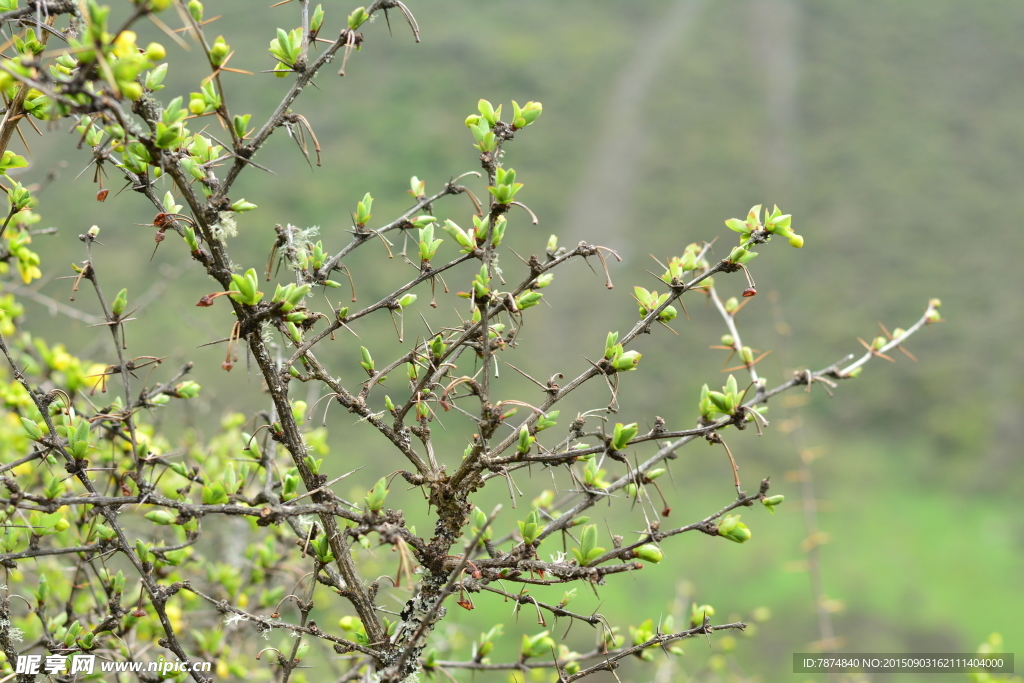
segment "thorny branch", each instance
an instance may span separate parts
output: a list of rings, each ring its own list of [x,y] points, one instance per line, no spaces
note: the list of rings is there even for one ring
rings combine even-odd
[[[279,248],[294,280],[268,300],[230,258],[228,242],[240,206],[227,195],[276,129],[310,125],[292,106],[317,75],[344,48],[344,60],[368,39],[356,30],[380,12],[400,11],[418,43],[420,29],[408,6],[396,0],[378,0],[352,14],[334,42],[317,38],[308,0],[299,0],[299,43],[282,29],[272,52],[293,79],[284,97],[257,131],[246,131],[228,107],[225,46],[207,39],[202,9],[175,2],[184,29],[201,47],[211,69],[192,113],[213,116],[228,130],[230,142],[205,159],[195,156],[215,147],[202,133],[189,134],[143,73],[118,81],[133,52],[117,47],[136,22],[149,18],[160,28],[156,2],[137,3],[118,30],[98,30],[107,18],[93,7],[63,0],[36,0],[27,7],[0,14],[0,24],[44,14],[47,27],[68,14],[66,37],[85,36],[64,71],[39,68],[47,54],[0,63],[0,71],[18,87],[0,126],[0,153],[7,149],[32,92],[47,97],[54,118],[73,118],[89,144],[102,194],[103,164],[118,165],[129,187],[154,205],[157,244],[173,229],[220,288],[203,305],[224,294],[232,307],[225,369],[230,370],[242,345],[258,370],[271,407],[253,417],[253,433],[244,433],[243,477],[237,479],[234,462],[213,474],[156,448],[140,431],[139,416],[173,399],[194,398],[199,386],[184,380],[191,363],[160,383],[134,374],[146,367],[155,373],[162,358],[128,356],[124,330],[133,312],[104,296],[93,256],[96,233],[82,234],[87,253],[72,287],[91,282],[113,340],[116,359],[94,382],[93,393],[109,375],[120,374],[124,395],[102,407],[78,390],[59,387],[52,372],[29,379],[22,366],[40,366],[40,350],[0,340],[0,347],[27,402],[17,408],[30,438],[30,452],[0,467],[6,528],[0,564],[12,571],[22,559],[73,556],[85,584],[74,584],[64,615],[75,616],[74,591],[89,586],[95,601],[83,619],[100,622],[89,635],[128,635],[127,616],[144,617],[144,598],[156,613],[162,647],[189,663],[171,597],[188,593],[264,633],[278,628],[298,637],[289,651],[276,659],[284,683],[300,663],[304,636],[331,644],[337,654],[361,654],[339,681],[379,672],[379,681],[402,682],[419,669],[522,670],[553,666],[563,683],[617,668],[622,659],[676,640],[746,626],[742,623],[703,624],[625,647],[606,647],[607,619],[533,598],[525,587],[578,583],[592,586],[661,558],[648,547],[689,531],[724,536],[728,512],[768,500],[768,479],[752,495],[742,492],[736,468],[736,498],[694,523],[666,530],[650,518],[633,543],[613,535],[613,549],[594,547],[595,527],[578,528],[584,511],[625,491],[639,501],[653,483],[655,468],[697,437],[723,444],[721,431],[768,424],[754,409],[794,386],[836,385],[938,318],[938,301],[931,302],[920,320],[846,366],[852,356],[819,371],[802,370],[788,381],[768,390],[750,358],[742,358],[753,384],[715,418],[705,413],[694,427],[669,428],[660,417],[646,433],[587,428],[591,413],[612,414],[610,407],[577,416],[555,446],[544,447],[537,435],[555,425],[556,405],[599,376],[613,392],[639,362],[638,341],[668,319],[683,295],[696,291],[709,297],[724,318],[736,353],[744,349],[735,320],[709,281],[712,276],[747,271],[739,255],[772,239],[777,214],[752,220],[737,250],[712,264],[705,261],[710,245],[694,246],[690,266],[662,278],[669,290],[595,362],[563,385],[560,371],[539,384],[544,400],[498,399],[498,355],[515,348],[524,320],[557,269],[573,260],[600,261],[609,289],[608,248],[583,242],[566,250],[552,241],[542,257],[530,256],[520,277],[496,260],[512,204],[538,222],[533,210],[513,197],[521,186],[502,161],[506,145],[541,113],[539,103],[517,106],[508,122],[484,100],[470,120],[489,197],[485,207],[462,181],[473,172],[454,177],[431,195],[413,178],[414,205],[380,228],[369,228],[369,194],[354,217],[349,243],[332,254],[298,228],[278,226],[266,278]],[[431,535],[415,533],[399,510],[385,509],[387,476],[368,492],[364,510],[338,497],[311,447],[294,390],[298,383],[325,388],[328,404],[337,404],[377,431],[413,466],[393,473],[424,494],[434,522]],[[601,647],[547,662],[525,649],[517,662],[441,661],[423,654],[448,597],[458,592],[461,606],[473,605],[462,594],[488,594],[536,610],[539,625],[546,625],[544,613],[601,628]],[[220,597],[172,574],[205,532],[202,522],[233,517],[290,529],[299,558],[278,555],[278,536],[252,559],[251,585],[312,565],[267,616],[244,608],[237,590]],[[343,331],[387,314],[405,316],[413,291],[468,271],[477,271],[469,291],[470,319],[428,332],[379,368],[365,348],[362,363],[369,377],[358,386],[336,376],[313,354]],[[357,310],[313,311],[311,292],[347,267],[356,249],[396,231],[415,237],[421,252],[416,274],[382,298]],[[532,512],[517,534],[492,543],[490,532],[499,510],[486,517],[473,509],[481,489],[502,477],[515,501],[513,473],[536,466],[567,473],[572,485],[564,499]],[[379,579],[368,583],[353,551],[374,535],[400,558],[396,586],[406,577],[417,584],[394,623],[380,616]],[[462,253],[435,268],[432,232],[441,201],[467,193],[475,210],[470,232],[449,221],[445,230]],[[316,600],[327,600],[321,586],[344,599],[357,615],[349,638],[328,633],[309,618]],[[431,428],[438,415],[452,410],[474,430],[461,460],[435,439]],[[129,543],[122,519],[135,511],[177,533],[173,545]],[[45,597],[35,607],[49,652],[88,651],[95,642],[47,622]],[[369,405],[375,389],[404,366],[408,380],[408,399],[376,413]],[[137,606],[131,611],[123,582],[106,568],[116,554],[125,558],[139,579]],[[577,559],[540,560],[537,547],[556,532],[576,544]],[[52,471],[57,455],[68,477],[49,476],[43,492],[25,488],[14,477],[23,468]],[[655,441],[656,452],[631,465],[623,451]],[[18,655],[7,628],[0,625],[0,645],[11,662]],[[56,535],[72,525],[62,515],[70,515],[80,540],[63,546]],[[280,619],[281,604],[292,602],[299,611],[299,624]],[[624,464],[625,472],[604,483],[600,465]],[[162,199],[156,190],[157,168],[174,189]],[[65,495],[65,481],[77,482],[85,493]],[[6,224],[23,209],[6,186],[13,205]],[[160,483],[165,476],[185,483],[172,491]],[[27,528],[28,547],[22,550],[16,527]],[[515,424],[512,405],[530,410]],[[503,581],[524,585],[519,594],[504,589]],[[215,175],[222,160],[230,164],[222,180]],[[313,59],[311,53],[320,41],[329,46]],[[84,455],[93,453],[104,467],[94,467]],[[455,547],[461,537],[472,540],[460,553]],[[196,683],[210,680],[192,669]],[[588,669],[572,664],[597,659]],[[600,445],[581,446],[596,435]],[[573,465],[590,468],[582,477]]]

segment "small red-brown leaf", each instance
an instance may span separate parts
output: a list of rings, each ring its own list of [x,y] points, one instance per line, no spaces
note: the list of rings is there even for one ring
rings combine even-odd
[[[196,306],[201,307],[211,307],[214,303],[215,294],[206,294],[197,302]]]
[[[165,212],[159,212],[155,217],[153,221],[153,226],[158,228],[165,226],[168,222],[170,218],[169,214]]]
[[[100,202],[104,202],[107,197],[109,193],[109,189],[100,189],[96,195],[96,200]]]
[[[457,603],[466,610],[470,610],[474,609],[474,605],[468,600],[464,599],[457,600]]]

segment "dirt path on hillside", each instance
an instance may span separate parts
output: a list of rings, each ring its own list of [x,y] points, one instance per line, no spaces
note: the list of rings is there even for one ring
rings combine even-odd
[[[625,218],[648,138],[642,126],[644,108],[654,87],[656,78],[668,54],[682,42],[702,10],[707,4],[706,0],[677,0],[664,15],[645,28],[636,41],[636,51],[623,66],[609,102],[605,106],[607,126],[600,132],[580,184],[572,198],[564,229],[558,231],[564,236],[563,244],[572,245],[582,240],[615,248],[624,258],[628,256],[624,237],[630,226],[626,225]]]

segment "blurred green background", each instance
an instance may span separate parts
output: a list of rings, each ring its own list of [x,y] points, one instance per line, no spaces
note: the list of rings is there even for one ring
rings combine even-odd
[[[312,172],[283,129],[255,159],[278,175],[249,170],[232,192],[261,206],[243,217],[230,249],[238,265],[262,269],[276,222],[318,227],[328,248],[342,247],[356,202],[369,190],[379,226],[408,206],[408,177],[426,178],[428,191],[479,165],[463,120],[479,98],[544,102],[543,117],[508,145],[505,161],[526,185],[520,196],[541,218],[533,227],[523,213],[511,213],[508,244],[522,255],[541,253],[551,232],[567,246],[584,239],[619,250],[624,262],[612,265],[613,291],[579,262],[559,274],[508,360],[544,379],[557,370],[574,377],[599,353],[607,330],[626,330],[635,320],[632,285],[656,286],[648,272],[695,240],[733,240],[721,222],[759,203],[780,205],[807,240],[803,250],[767,244],[751,269],[760,293],[738,317],[746,344],[772,353],[758,365],[772,386],[802,368],[820,368],[862,348],[857,340],[915,322],[929,297],[941,297],[946,324],[926,328],[907,345],[921,362],[874,360],[856,382],[843,382],[830,400],[820,389],[772,404],[769,432],[728,435],[748,490],[766,475],[788,500],[774,517],[753,508],[744,515],[755,537],[743,546],[687,535],[666,544],[667,560],[633,576],[622,575],[576,605],[580,611],[597,608],[618,626],[671,612],[683,592],[727,618],[768,606],[773,616],[731,651],[691,641],[678,667],[625,667],[622,681],[676,680],[707,669],[710,653],[725,654],[722,675],[758,681],[827,679],[791,673],[791,652],[808,651],[821,637],[807,568],[798,453],[810,454],[819,524],[830,540],[820,547],[820,566],[834,630],[846,652],[970,652],[992,632],[1002,633],[1010,653],[1024,641],[1022,467],[1022,270],[1010,259],[1023,248],[1021,185],[1024,181],[1024,6],[1017,2],[724,0],[718,2],[591,0],[493,2],[437,0],[412,4],[424,41],[414,44],[400,15],[366,28],[367,43],[340,80],[329,66],[294,108],[309,119],[323,148],[324,168]],[[170,357],[166,372],[190,359],[204,388],[202,409],[164,418],[169,431],[186,422],[210,430],[228,409],[261,409],[258,380],[247,375],[244,361],[229,375],[220,370],[223,346],[196,347],[228,334],[227,308],[195,309],[194,301],[215,288],[173,238],[150,260],[153,210],[130,191],[97,204],[83,152],[71,151],[65,130],[29,141],[34,155],[28,180],[58,174],[40,195],[44,224],[60,227],[60,235],[35,239],[47,274],[85,257],[76,236],[95,223],[103,228],[95,261],[108,294],[124,286],[147,303],[127,332],[133,352]],[[623,381],[619,421],[649,424],[656,414],[678,428],[693,424],[700,384],[724,384],[723,352],[708,349],[725,330],[714,309],[694,295],[685,297],[689,316],[639,342],[645,363]],[[258,73],[226,76],[230,107],[261,122],[288,85],[259,71],[273,67],[266,47],[276,28],[296,25],[294,5],[272,9],[244,0],[208,1],[206,13],[237,51],[230,66]],[[681,451],[665,489],[676,525],[699,519],[732,499],[731,476],[721,451],[696,443]],[[330,412],[329,477],[363,464],[400,468],[399,458],[347,414]],[[103,363],[112,357],[108,334],[23,297],[32,314],[28,329]],[[320,353],[342,376],[358,381],[358,344],[370,345],[380,361],[397,348],[390,322],[379,316]],[[414,270],[371,243],[349,260],[363,304],[412,277]],[[505,622],[504,653],[515,651],[519,633],[539,630],[527,611],[515,626],[509,605],[480,597],[473,613],[453,607],[451,639],[472,638],[486,623]],[[195,90],[203,72],[171,69],[163,99]],[[438,206],[435,214],[469,225],[470,203],[460,196]],[[41,295],[66,303],[70,282],[50,277],[30,287]],[[379,466],[362,472],[338,492],[359,496],[381,473]],[[431,319],[452,321],[463,300],[447,296]],[[585,400],[562,413],[604,406],[608,395],[597,386]],[[745,285],[740,275],[718,278],[721,295],[738,295]],[[327,38],[350,8],[327,2]],[[537,400],[528,383],[502,377],[517,399]],[[457,423],[447,462],[456,462],[468,428]],[[517,479],[528,499],[550,481],[544,472],[535,484]],[[622,516],[614,506],[591,515],[601,526]],[[575,626],[568,639],[584,650],[593,636]],[[480,506],[508,501],[502,481]],[[453,291],[467,287],[469,271],[446,278]],[[405,319],[409,337],[424,331],[416,314]],[[91,296],[80,296],[75,308],[96,314]],[[165,40],[172,58],[197,61]],[[519,275],[512,255],[503,261],[512,281]],[[864,680],[926,680],[876,675]]]

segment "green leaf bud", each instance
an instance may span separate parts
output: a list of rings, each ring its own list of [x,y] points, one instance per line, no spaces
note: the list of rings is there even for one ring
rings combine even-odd
[[[718,534],[737,543],[743,543],[751,538],[751,533],[748,527],[740,521],[740,515],[731,515],[725,517],[720,523],[718,529]]]
[[[229,498],[222,482],[216,481],[210,485],[202,487],[202,502],[206,505],[222,505],[228,503]]]
[[[545,273],[538,276],[535,281],[534,286],[537,289],[541,289],[549,286],[552,282],[554,278],[554,273]]]
[[[218,36],[210,49],[210,61],[215,66],[221,66],[229,55],[231,51],[230,47],[226,42],[223,36]]]
[[[141,562],[150,562],[153,556],[149,549],[147,544],[141,539],[137,539],[135,546],[136,552],[138,557]]]
[[[529,452],[535,439],[536,438],[530,435],[528,427],[524,425],[520,430],[517,447],[517,451],[521,454],[525,455]]]
[[[156,524],[163,525],[170,525],[174,523],[177,517],[173,514],[165,510],[155,510],[146,514],[145,517]]]
[[[239,138],[244,138],[248,131],[248,125],[252,115],[250,113],[245,115],[235,115],[233,118],[233,127],[236,134]]]
[[[581,544],[579,548],[571,548],[580,566],[585,566],[602,555],[605,551],[605,548],[596,546],[597,540],[597,530],[596,525],[586,525],[581,532],[580,541]]]
[[[204,113],[206,109],[206,104],[205,100],[200,93],[191,93],[188,108],[191,113],[198,116]]]
[[[481,116],[493,127],[499,119],[501,107],[500,104],[498,110],[495,110],[490,102],[484,99],[480,99],[478,102],[478,110]]]
[[[750,231],[745,223],[739,219],[733,218],[725,221],[725,225],[732,230],[742,234],[748,234]]]
[[[43,437],[43,433],[42,431],[36,422],[26,417],[22,416],[20,419],[26,432],[31,439],[35,441],[40,441]]]
[[[186,226],[183,231],[184,235],[183,236],[190,249],[191,252],[195,253],[199,251],[199,245],[196,237],[194,228],[191,226]]]
[[[654,563],[659,563],[664,557],[663,553],[657,545],[653,544],[646,544],[641,546],[633,551],[637,558]]]
[[[618,372],[623,372],[635,370],[642,356],[642,354],[634,350],[622,353],[613,363],[613,368]]]
[[[369,193],[365,193],[363,200],[357,203],[356,220],[356,225],[362,227],[366,225],[372,216],[371,212],[372,208],[373,198]]]
[[[386,477],[382,477],[367,494],[364,499],[370,512],[378,513],[383,508],[389,489],[386,488]]]
[[[318,4],[315,8],[310,20],[310,30],[311,36],[315,36],[319,31],[322,26],[325,14],[322,5]]]
[[[440,333],[430,342],[430,349],[433,356],[438,361],[444,354],[447,349],[447,344],[445,344]]]
[[[702,625],[705,617],[713,617],[715,614],[715,609],[710,605],[705,604],[701,605],[693,604],[691,608],[691,614],[690,623],[692,627],[696,627]]]
[[[536,425],[536,431],[539,432],[554,426],[557,424],[557,419],[560,413],[560,410],[553,410],[538,418]]]
[[[524,310],[532,307],[538,304],[544,295],[536,291],[530,290],[521,294],[516,300],[516,305],[519,310]]]
[[[347,21],[348,26],[350,30],[356,30],[370,18],[364,7],[359,7],[350,14]]]
[[[727,414],[731,413],[726,394],[715,391],[709,391],[707,395],[708,398],[711,402],[718,410],[720,412]]]
[[[632,439],[636,436],[639,430],[637,423],[632,423],[625,426],[621,423],[617,423],[614,428],[611,443],[612,450],[619,451],[624,450]]]
[[[446,220],[444,225],[441,226],[443,230],[457,242],[462,248],[463,253],[471,253],[476,247],[476,242],[474,236],[472,236],[451,220]]]
[[[375,366],[374,362],[370,353],[366,347],[362,346],[360,347],[361,359],[360,364],[367,373],[371,374],[374,372]]]
[[[618,331],[614,332],[609,332],[606,338],[605,354],[605,358],[610,360],[618,354],[614,352],[618,344]],[[618,352],[621,353],[621,347]]]
[[[128,291],[126,287],[117,294],[112,306],[112,311],[115,318],[119,318],[123,314],[127,304]]]
[[[540,515],[535,507],[531,511],[526,520],[517,522],[523,541],[526,545],[532,545],[539,537],[547,526],[540,522]]]
[[[166,50],[162,44],[155,42],[150,42],[145,50],[146,57],[153,63],[159,62],[166,58]],[[165,64],[154,70],[154,73],[162,69],[162,73],[157,78],[156,85],[159,86],[162,81],[163,77],[167,70],[167,65]]]
[[[191,380],[187,380],[178,384],[175,388],[174,392],[177,397],[185,399],[195,398],[199,393],[201,388],[199,384]]]
[[[230,207],[232,211],[240,213],[250,211],[258,208],[257,205],[247,201],[244,198],[232,203]]]
[[[487,516],[479,507],[475,507],[471,515],[471,532],[474,537],[484,530],[480,540],[485,541],[492,539],[492,529],[487,523]],[[470,449],[473,447],[470,443]]]
[[[521,645],[521,654],[524,659],[532,657],[540,657],[550,655],[550,651],[554,648],[554,640],[548,635],[550,631],[544,631],[532,637],[523,633]]]
[[[522,108],[513,100],[513,125],[515,129],[521,129],[531,124],[539,117],[542,112],[542,103],[530,101]]]
[[[763,498],[761,502],[767,508],[769,512],[774,513],[774,507],[782,503],[785,497],[782,495],[777,495],[769,497]]]

